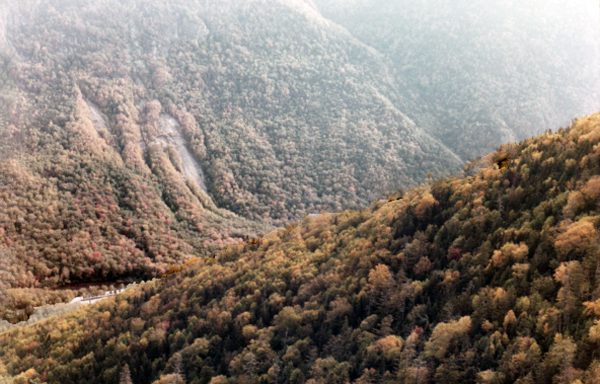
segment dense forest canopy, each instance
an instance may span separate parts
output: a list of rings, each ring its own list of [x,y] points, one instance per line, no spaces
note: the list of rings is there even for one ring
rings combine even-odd
[[[322,16],[315,8],[301,1],[233,2],[147,1],[27,1],[0,3],[0,139],[0,234],[7,259],[23,254],[6,270],[10,276],[0,282],[1,286],[27,287],[93,279],[108,280],[127,276],[148,277],[163,273],[172,264],[219,250],[244,235],[256,236],[308,213],[362,206],[382,192],[419,181],[429,172],[438,176],[459,168],[459,158],[408,118],[383,57]]]
[[[0,2],[0,318],[23,326],[0,324],[0,382],[21,383],[335,383],[505,383],[600,384],[600,306],[600,114],[584,117],[555,133],[548,129],[599,109],[600,65],[598,7],[587,1],[428,1],[356,0],[12,0]],[[79,293],[65,288],[80,283],[111,285],[123,279],[148,281],[93,305],[67,304]],[[301,225],[286,232],[274,230],[302,217]],[[455,178],[465,161],[478,157]],[[499,147],[546,130],[542,135]],[[262,240],[240,244],[246,236]]]
[[[598,64],[598,23],[579,1],[563,13],[559,3],[470,2],[461,5],[438,1],[419,2],[271,0],[267,1],[27,0],[0,3],[0,198],[0,234],[7,258],[22,254],[7,270],[10,276],[0,282],[4,286],[31,286],[89,279],[107,280],[134,275],[147,277],[163,273],[173,263],[218,251],[243,235],[258,235],[309,213],[358,208],[386,192],[458,171],[463,160],[483,154],[505,140],[519,138],[597,108]]]
[[[195,2],[174,0],[167,3],[147,0],[109,1],[26,1],[5,11],[5,65],[11,95],[6,98],[24,108],[18,97],[23,96],[40,117],[27,125],[45,129],[50,122],[59,130],[73,120],[77,96],[106,116],[106,129],[98,128],[100,140],[107,142],[107,151],[118,151],[128,165],[141,173],[145,168],[144,155],[162,134],[161,117],[174,117],[191,150],[206,174],[207,190],[219,207],[226,208],[249,218],[284,223],[309,212],[362,206],[382,192],[423,180],[428,172],[438,176],[459,169],[460,159],[406,116],[407,105],[381,54],[360,42],[303,1]]]
[[[351,383],[512,383],[597,384],[600,373],[600,217],[600,113],[579,119],[572,127],[505,146],[487,156],[491,163],[473,176],[443,179],[364,209],[305,218],[295,230],[270,232],[257,243],[233,245],[211,262],[202,260],[164,278],[147,282],[111,298],[64,315],[0,334],[0,375],[15,378],[15,383],[106,383],[118,381],[136,383]],[[510,158],[507,168],[500,171],[496,160]]]

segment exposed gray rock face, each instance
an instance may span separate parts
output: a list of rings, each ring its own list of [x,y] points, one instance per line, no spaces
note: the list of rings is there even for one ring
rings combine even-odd
[[[178,30],[178,34],[182,37],[187,39],[198,40],[204,41],[209,33],[209,29],[205,24],[198,16],[194,15],[181,15],[179,19]]]
[[[109,130],[105,118],[102,114],[98,106],[91,102],[86,100],[86,103],[89,109],[89,117],[96,131],[105,130]]]
[[[160,127],[161,133],[155,141],[164,147],[171,145],[175,146],[180,156],[182,169],[181,170],[183,179],[187,181],[188,179],[192,180],[205,192],[207,191],[205,183],[205,179],[203,171],[199,163],[188,149],[186,146],[185,140],[179,129],[179,123],[171,116],[167,114],[160,114]]]

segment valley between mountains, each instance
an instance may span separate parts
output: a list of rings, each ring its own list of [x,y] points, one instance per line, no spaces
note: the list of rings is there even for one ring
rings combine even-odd
[[[164,279],[146,282],[112,297],[62,316],[4,332],[0,338],[0,373],[14,377],[16,383],[35,378],[48,382],[103,383],[125,377],[135,382],[165,382],[182,379],[193,383],[278,382],[336,383],[395,382],[491,383],[495,382],[596,383],[600,367],[595,351],[599,348],[600,294],[599,288],[600,114],[578,119],[572,127],[504,146],[484,159],[490,162],[473,176],[442,179],[363,209],[305,218],[297,228],[288,232],[273,231],[257,243],[232,245],[212,262],[201,260]],[[510,157],[507,168],[501,171],[495,162]]]
[[[586,0],[472,1],[462,4],[438,0],[411,2],[403,0],[8,0],[0,2],[0,383],[253,384],[507,383],[600,384],[600,353],[600,38],[597,6]],[[77,297],[99,300],[82,306]]]

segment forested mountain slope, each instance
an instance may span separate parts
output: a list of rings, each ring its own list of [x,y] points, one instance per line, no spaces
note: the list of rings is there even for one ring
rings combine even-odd
[[[468,383],[597,383],[600,376],[600,289],[600,113],[579,119],[572,127],[505,146],[486,157],[491,164],[474,176],[442,179],[425,188],[411,190],[396,200],[377,203],[370,208],[306,218],[297,228],[286,233],[273,231],[256,244],[232,246],[212,262],[200,261],[167,278],[148,282],[114,297],[63,316],[0,334],[0,374],[51,383],[110,383],[129,372],[133,383],[167,382],[172,379],[194,383]],[[509,157],[507,169],[500,170],[496,163]]]
[[[381,55],[352,37],[346,30],[323,18],[313,6],[301,0],[279,1],[90,0],[1,2],[0,7],[0,220],[1,286],[26,287],[92,279],[109,280],[125,276],[148,277],[163,273],[170,264],[183,262],[193,255],[207,255],[245,235],[256,236],[308,213],[362,206],[382,192],[423,180],[427,171],[439,176],[460,168],[459,158],[405,116],[405,105]]]
[[[219,250],[243,235],[256,236],[308,213],[361,207],[383,192],[420,183],[430,171],[436,178],[459,170],[460,158],[472,158],[488,145],[529,134],[534,121],[540,127],[589,110],[597,88],[597,51],[589,34],[593,21],[573,27],[577,6],[558,19],[543,7],[536,13],[518,12],[512,17],[503,6],[490,4],[490,14],[481,16],[480,4],[452,6],[434,1],[400,5],[351,2],[348,7],[323,0],[214,1],[102,0],[26,0],[0,3],[0,248],[0,286],[27,287],[93,279],[111,280],[125,276],[148,277],[163,273],[171,264]],[[456,35],[448,32],[465,12],[475,24]],[[495,67],[472,53],[475,45],[484,57],[496,60]],[[496,20],[501,27],[490,24],[489,35],[479,33],[488,20]],[[498,39],[500,30],[517,36]],[[382,24],[386,32],[374,31],[372,26]],[[459,39],[463,45],[448,43],[445,39]],[[458,114],[455,103],[466,106]],[[442,48],[430,46],[435,40]]]
[[[383,191],[424,179],[427,172],[440,176],[459,167],[459,158],[405,116],[407,108],[381,55],[352,37],[348,32],[321,16],[315,8],[302,0],[237,2],[226,0],[213,1],[92,0],[88,1],[25,1],[14,7],[4,6],[3,37],[5,98],[14,111],[10,117],[17,130],[30,126],[46,138],[37,146],[48,141],[64,143],[68,125],[77,130],[83,118],[102,113],[107,119],[86,132],[85,141],[94,137],[111,153],[119,153],[127,167],[139,173],[148,173],[156,151],[170,160],[177,171],[181,154],[162,140],[167,120],[177,125],[206,179],[206,189],[217,205],[246,217],[281,224],[311,211],[332,210],[363,205]]]
[[[598,4],[585,0],[564,1],[556,0],[509,1],[501,0],[479,0],[463,2],[440,0],[417,1],[403,0],[313,0],[323,15],[346,28],[359,40],[374,48],[392,62],[391,72],[401,86],[400,94],[415,102],[407,113],[420,126],[425,128],[464,159],[470,159],[488,152],[505,142],[518,140],[569,124],[572,118],[595,112],[600,108],[600,45]]]

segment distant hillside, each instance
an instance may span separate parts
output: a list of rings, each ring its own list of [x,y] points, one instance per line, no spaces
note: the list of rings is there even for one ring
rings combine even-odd
[[[63,316],[0,334],[0,374],[48,383],[112,383],[130,378],[133,383],[383,383],[597,383],[600,376],[600,266],[600,113],[579,119],[572,127],[505,146],[483,159],[491,164],[473,176],[442,179],[425,188],[413,189],[390,202],[378,202],[368,209],[307,217],[298,228],[288,233],[270,232],[258,244],[233,246],[208,265],[204,260],[162,280],[148,282],[114,297]],[[497,163],[509,158],[507,169],[500,170]]]
[[[5,256],[1,286],[55,285],[71,281],[92,280],[108,281],[128,276],[148,278],[164,272],[167,266],[216,251],[245,235],[256,236],[309,213],[363,206],[383,192],[418,183],[430,172],[437,177],[459,169],[461,159],[405,116],[407,108],[381,55],[323,17],[311,5],[301,0],[280,1],[86,0],[25,1],[0,3],[0,214],[0,245]]]
[[[515,141],[569,124],[573,118],[589,114],[600,109],[600,26],[597,3],[584,0],[563,1],[557,0],[508,1],[502,0],[480,0],[457,2],[441,0],[416,1],[402,0],[313,0],[323,16],[345,27],[356,38],[375,49],[391,61],[391,73],[400,85],[399,94],[415,103],[406,114],[465,160],[490,152],[503,142]]]
[[[46,136],[41,142],[31,143],[36,147],[50,141],[65,147],[68,128],[81,130],[76,119],[98,120],[85,133],[85,141],[98,141],[95,146],[123,158],[124,164],[138,174],[149,173],[157,151],[179,172],[196,166],[204,175],[207,191],[217,205],[245,217],[279,225],[308,213],[325,209],[331,211],[364,205],[380,193],[424,180],[429,171],[438,177],[459,168],[461,160],[406,116],[408,108],[382,56],[319,14],[317,10],[302,0],[237,2],[226,0],[206,2],[139,0],[89,1],[25,1],[19,6],[4,6],[4,78],[7,102],[15,111],[10,121],[18,129],[30,128]],[[183,146],[166,139],[171,131],[186,141]]]

